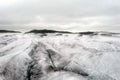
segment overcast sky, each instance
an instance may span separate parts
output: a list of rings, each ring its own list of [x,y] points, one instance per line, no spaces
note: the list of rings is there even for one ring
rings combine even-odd
[[[103,31],[113,31],[120,32],[120,0],[0,0],[0,29],[7,29],[22,30],[24,31],[34,29],[52,29],[61,30],[80,31]]]

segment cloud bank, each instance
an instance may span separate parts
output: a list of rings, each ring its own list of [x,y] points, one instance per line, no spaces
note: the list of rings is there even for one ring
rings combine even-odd
[[[118,0],[0,0],[0,29],[9,29],[22,30],[41,29],[53,29],[60,30],[79,31],[111,31],[120,32],[120,1]]]

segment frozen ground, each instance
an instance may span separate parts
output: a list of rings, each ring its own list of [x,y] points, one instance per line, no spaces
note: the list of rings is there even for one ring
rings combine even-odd
[[[89,35],[69,34],[62,34],[58,33],[50,34],[44,35],[46,34],[31,34],[11,33],[1,33],[0,36],[0,80],[120,80],[120,36],[119,34],[107,35],[102,35],[102,32],[97,35]]]

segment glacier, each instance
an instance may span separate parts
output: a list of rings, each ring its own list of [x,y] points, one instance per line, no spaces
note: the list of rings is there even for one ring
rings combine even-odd
[[[100,32],[99,34],[95,35],[83,35],[77,34],[61,33],[46,33],[48,34],[44,35],[41,33],[37,34],[31,33],[24,34],[22,33],[0,33],[0,80],[120,80],[120,34],[105,35],[101,35],[104,33]]]

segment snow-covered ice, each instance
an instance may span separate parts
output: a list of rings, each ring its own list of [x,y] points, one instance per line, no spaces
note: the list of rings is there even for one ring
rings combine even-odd
[[[59,35],[55,33],[49,33],[46,35],[42,36],[42,34],[36,34],[28,33],[30,34],[14,33],[1,33],[0,36],[0,80],[120,80],[120,34],[115,34],[112,36],[97,34],[99,35],[84,35],[80,36],[79,34],[62,34],[62,33]]]

